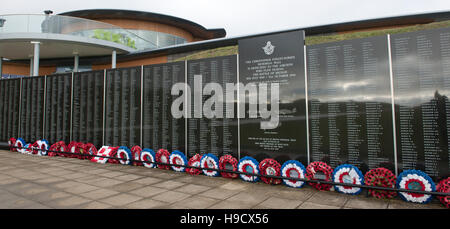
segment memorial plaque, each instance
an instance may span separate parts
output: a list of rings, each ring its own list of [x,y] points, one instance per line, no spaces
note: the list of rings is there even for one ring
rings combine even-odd
[[[103,139],[103,105],[104,83],[104,71],[94,71],[90,72],[84,72],[74,73],[73,86],[72,136],[72,140],[85,143],[91,142],[97,147],[101,147]]]
[[[187,152],[190,157],[196,154],[210,153],[219,157],[225,154],[230,154],[235,157],[238,157],[238,133],[237,102],[237,90],[234,90],[237,82],[237,61],[236,56],[225,56],[221,57],[188,61],[187,87],[189,87],[190,95],[187,99],[191,109],[187,111],[188,118],[187,123]]]
[[[19,136],[24,139],[28,143],[32,143],[43,138],[43,131],[44,97],[45,77],[41,76],[42,77],[26,77],[22,79],[22,91],[21,108],[20,121],[21,123]]]
[[[18,136],[19,121],[20,91],[20,85],[21,79],[2,79],[0,82],[0,140],[6,142],[12,137],[16,138],[21,136]]]
[[[394,170],[394,159],[392,109],[389,66],[388,43],[386,36],[381,36],[362,39],[358,39],[307,46],[308,98],[309,109],[310,149],[311,161],[324,161],[335,167],[344,163],[353,164],[365,172],[369,169],[384,167]]]
[[[249,90],[245,90],[245,98],[239,100],[240,106],[245,103],[245,117],[240,116],[240,147],[241,157],[248,155],[255,157],[259,161],[265,158],[273,158],[282,163],[287,160],[294,159],[306,164],[307,156],[306,103],[304,57],[304,31],[290,32],[239,40],[239,82]],[[271,93],[272,86],[279,84],[279,100],[275,102],[277,93]],[[258,117],[253,119],[250,109],[256,108],[255,103],[258,103]],[[266,97],[262,96],[265,88],[268,92]],[[262,117],[261,112],[265,112],[267,117]],[[269,126],[263,126],[269,121]],[[255,84],[257,89],[250,86]],[[275,112],[278,105],[279,112]],[[270,115],[266,114],[268,110]]]
[[[107,70],[106,77],[106,93],[105,124],[105,145],[118,146],[124,146],[131,147],[136,145],[140,145],[140,135],[141,83],[141,67],[135,67],[133,68],[113,69]]]
[[[450,28],[440,29],[392,35],[391,40],[393,68],[395,106],[397,141],[398,164],[400,170],[413,169],[420,169],[435,178],[449,175],[450,163],[449,157],[450,105],[448,98],[450,91]]]
[[[71,95],[72,73],[68,74],[62,74],[47,76],[46,81],[46,94],[45,119],[44,138],[51,144],[55,143],[59,141],[64,141],[67,145],[70,141],[70,130],[71,122],[70,124],[71,106]]]
[[[181,118],[177,119],[172,116],[171,111],[171,106],[173,101],[177,96],[172,96],[171,93],[172,86],[177,83],[185,83],[185,62],[173,62],[175,63],[144,66],[143,90],[143,125],[142,129],[143,139],[143,147],[153,149],[155,152],[160,149],[166,149],[171,152],[175,150],[185,152],[185,119]]]

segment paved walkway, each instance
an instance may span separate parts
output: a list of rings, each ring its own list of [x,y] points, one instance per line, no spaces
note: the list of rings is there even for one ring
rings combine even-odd
[[[220,177],[193,176],[183,173],[146,168],[142,166],[129,166],[108,164],[104,165],[78,159],[58,157],[41,157],[0,150],[0,209],[18,208],[23,209],[70,208],[94,209],[115,208],[130,208],[134,209],[143,208],[207,208],[220,209],[255,208],[259,209],[268,208],[310,209],[322,208],[445,208],[435,199],[429,204],[424,205],[409,203],[398,198],[390,200],[380,200],[363,195],[355,196],[350,196],[334,192],[318,191],[308,186],[301,189],[290,188],[283,185],[272,186],[260,182],[256,183],[248,183],[238,179],[232,180]]]

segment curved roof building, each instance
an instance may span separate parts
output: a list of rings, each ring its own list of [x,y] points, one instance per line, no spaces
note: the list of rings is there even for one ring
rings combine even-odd
[[[236,45],[239,38],[255,36],[253,35],[238,37],[225,38],[226,33],[224,29],[208,29],[192,21],[172,16],[148,12],[110,9],[91,9],[66,12],[55,15],[50,14],[34,15],[0,15],[0,72],[4,74],[17,75],[45,75],[64,72],[96,70],[119,67],[127,67],[163,63],[169,62],[198,51]],[[340,36],[357,38],[361,32],[391,30],[450,22],[450,12],[437,12],[366,20],[302,28],[296,28],[291,30],[304,29],[307,43],[333,41]]]
[[[224,29],[207,29],[196,23],[185,19],[159,14],[147,12],[124,10],[100,9],[96,10],[84,10],[68,12],[56,15],[47,14],[43,15],[0,15],[0,56],[3,61],[2,73],[22,75],[37,75],[49,74],[60,72],[90,70],[107,67],[97,63],[91,58],[108,56],[113,59],[113,68],[116,62],[116,56],[151,50],[193,42],[224,37],[226,33]],[[127,63],[131,65],[142,63],[154,63],[154,61],[140,60],[139,63]]]

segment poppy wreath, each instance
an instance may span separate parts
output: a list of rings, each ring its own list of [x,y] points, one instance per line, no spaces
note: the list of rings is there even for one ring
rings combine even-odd
[[[303,164],[298,161],[294,160],[288,160],[282,165],[281,170],[281,176],[290,178],[288,177],[299,178],[304,179],[305,177],[306,170]],[[296,180],[284,179],[283,178],[283,183],[287,186],[295,188],[302,188],[305,183],[306,182]]]
[[[22,138],[18,138],[15,142],[14,145],[16,150],[14,150],[20,153],[23,153],[23,149],[24,151],[23,147],[27,144],[26,143]]]
[[[320,177],[321,179],[326,181],[330,181],[332,176],[333,170],[327,163],[319,161],[317,161],[309,164],[306,169],[306,177],[310,180],[316,180],[318,177],[318,172],[323,173],[324,177]],[[331,189],[332,185],[328,184],[322,184],[313,182],[309,182],[309,185],[319,190],[323,190],[328,191]]]
[[[81,142],[78,142],[76,145],[76,151],[78,154],[77,153],[76,158],[81,159],[85,159],[85,144]]]
[[[281,165],[276,160],[269,158],[265,159],[259,163],[259,170],[262,176],[263,175],[280,176],[280,169]],[[271,178],[261,176],[261,179],[264,183],[269,184],[279,184],[282,182],[281,179]]]
[[[110,157],[112,158],[108,158],[107,162],[111,164],[120,164],[119,160],[114,158],[117,158],[117,154],[119,147],[112,147],[111,146],[112,150],[109,156]]]
[[[39,140],[38,143],[38,149],[39,147],[38,154],[40,156],[46,156],[48,155],[49,145],[48,141],[44,139],[43,140]]]
[[[442,179],[439,183],[436,188],[437,191],[443,193],[450,193],[450,177],[449,177],[445,179]],[[448,208],[450,208],[450,196],[437,196],[441,203]]]
[[[58,154],[55,152],[53,152],[57,150],[58,147],[59,149],[59,142],[56,142],[58,143],[53,143],[55,144],[51,145],[48,153],[49,158],[50,157],[56,156]]]
[[[8,140],[8,146],[9,144],[10,151],[14,152],[17,151],[16,148],[12,147],[15,146],[16,139],[12,137]]]
[[[223,155],[219,160],[219,168],[222,170],[228,170],[237,171],[238,160],[234,157],[231,155]],[[238,177],[238,174],[234,173],[220,172],[221,176],[227,178],[231,178],[233,179]]]
[[[131,149],[132,157],[134,161],[133,160],[132,164],[137,166],[142,165],[142,163],[137,161],[141,160],[140,159],[140,156],[142,149],[141,147],[136,145],[137,146],[132,147]]]
[[[74,154],[80,152],[77,149],[78,142],[72,141],[71,141],[67,147],[67,151],[71,153],[75,153],[73,154],[68,154],[65,156],[72,158],[76,158],[79,156]]]
[[[156,168],[156,164],[154,163],[147,163],[150,162],[155,162],[155,158],[156,158],[154,151],[150,149],[146,148],[145,148],[141,151],[140,156],[140,160],[144,162],[142,164],[147,168]]]
[[[396,177],[389,169],[384,168],[380,168],[372,169],[366,173],[364,178],[365,182],[366,185],[371,186],[386,187],[393,188],[395,187]],[[394,191],[390,191],[378,190],[368,189],[368,194],[373,196],[377,198],[392,198],[396,196],[396,192]]]
[[[189,159],[188,164],[190,166],[196,167],[200,168],[201,155],[199,154],[195,154],[194,156]],[[198,175],[202,172],[201,171],[200,169],[192,168],[186,168],[186,173],[190,174],[191,175]]]
[[[54,149],[52,150],[57,151],[59,151],[55,154],[58,156],[64,156],[66,155],[62,152],[66,152],[66,148],[67,148],[65,143],[64,141],[60,141],[54,144],[55,145],[56,145]],[[61,153],[58,153],[59,152]]]
[[[246,156],[240,160],[238,166],[238,171],[241,172],[251,173],[255,174],[259,174],[259,170],[258,168],[259,164],[257,160],[251,157],[247,156]],[[255,176],[244,174],[240,174],[240,178],[245,181],[250,182],[255,182],[259,181],[259,176]]]
[[[168,151],[164,149],[159,149],[161,150],[158,150],[155,156],[156,156],[156,162],[163,163],[167,163],[169,162],[170,154]],[[169,165],[165,165],[159,164],[156,166],[161,169],[170,170],[170,166]]]
[[[174,171],[180,172],[184,172],[186,168],[183,166],[185,165],[189,164],[188,163],[186,156],[184,154],[177,150],[176,150],[172,152],[169,159],[170,163],[171,164],[184,165],[182,166],[171,166]]]
[[[364,184],[364,177],[361,171],[356,167],[352,165],[347,164],[343,164],[334,169],[334,171],[332,175],[333,181],[333,182],[340,183],[347,183],[360,185]],[[346,186],[336,185],[334,186],[336,191],[341,193],[353,195],[356,195],[361,193],[362,189],[358,187],[354,187]]]
[[[95,146],[91,143],[86,143],[85,145],[84,143],[83,150],[82,154],[84,154],[83,158],[86,159],[91,160],[93,156],[97,154],[97,150]]]
[[[215,155],[207,153],[202,156],[200,163],[204,175],[214,177],[221,175],[220,174],[218,171],[210,170],[206,170],[209,168],[215,169],[219,169],[219,161],[217,157]]]
[[[127,147],[126,146],[122,146],[118,148],[117,153],[117,157],[121,159],[122,160],[117,160],[121,163],[119,164],[127,165],[131,164],[132,154],[131,150]]]
[[[423,172],[419,170],[405,170],[397,176],[397,181],[396,186],[401,189],[416,190],[434,192],[436,188],[435,184],[429,176]],[[399,196],[406,201],[425,204],[431,201],[432,195],[421,194],[417,193],[399,192]]]

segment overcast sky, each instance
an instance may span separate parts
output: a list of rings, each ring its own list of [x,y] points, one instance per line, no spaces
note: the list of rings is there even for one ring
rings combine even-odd
[[[228,37],[259,33],[265,32],[327,24],[384,17],[433,12],[450,11],[450,0],[324,0],[311,0],[307,1],[295,0],[177,0],[77,0],[1,0],[0,7],[0,15],[7,14],[39,14],[48,9],[53,10],[55,14],[69,11],[87,9],[123,9],[153,12],[179,17],[193,21],[207,28],[222,28],[226,29]]]

